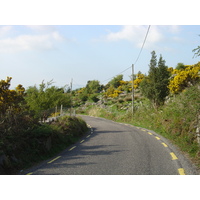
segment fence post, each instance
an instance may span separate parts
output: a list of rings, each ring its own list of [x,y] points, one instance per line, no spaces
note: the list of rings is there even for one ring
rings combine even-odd
[[[197,141],[200,146],[200,113],[198,113],[197,118],[197,126],[196,131]]]

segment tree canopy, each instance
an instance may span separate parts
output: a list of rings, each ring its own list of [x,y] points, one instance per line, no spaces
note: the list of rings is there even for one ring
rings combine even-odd
[[[26,96],[25,98],[27,103],[30,107],[30,109],[35,111],[38,115],[41,111],[47,110],[51,108],[56,108],[54,107],[62,105],[65,107],[69,107],[70,105],[70,98],[69,94],[64,92],[64,88],[59,88],[55,86],[51,86],[52,84],[51,82],[47,82],[46,85],[43,81],[39,86],[39,88],[35,86],[33,86],[29,87],[26,91]]]
[[[168,70],[168,68],[165,64],[165,59],[164,61],[161,54],[157,63],[157,57],[155,51],[154,51],[150,54],[152,54],[151,60],[150,60],[148,76],[145,77],[141,83],[141,89],[144,96],[145,96],[152,101],[155,106],[158,107],[164,103],[166,97],[169,93],[169,89],[168,86],[170,74]]]

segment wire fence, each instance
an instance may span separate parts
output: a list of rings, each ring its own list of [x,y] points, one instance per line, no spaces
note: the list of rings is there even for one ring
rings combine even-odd
[[[45,110],[39,112],[40,123],[50,123],[57,120],[60,117],[68,115],[68,116],[72,116],[72,117],[76,116],[76,112],[74,108],[65,107],[59,106],[61,107],[56,106],[55,108],[52,108]]]

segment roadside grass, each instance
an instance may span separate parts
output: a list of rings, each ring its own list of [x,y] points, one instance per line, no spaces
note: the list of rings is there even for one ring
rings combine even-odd
[[[197,117],[200,113],[200,94],[198,86],[194,86],[187,89],[179,95],[174,96],[163,106],[156,110],[147,99],[144,103],[135,109],[133,116],[130,110],[124,112],[117,110],[105,109],[94,106],[87,111],[86,113],[93,116],[106,118],[112,120],[131,124],[135,126],[146,128],[154,131],[168,139],[174,144],[179,147],[180,150],[188,154],[195,163],[200,167],[200,148],[196,137]]]
[[[12,136],[9,140],[9,147],[3,152],[6,152],[4,156],[6,157],[3,168],[3,174],[14,174],[19,173],[19,171],[30,167],[37,163],[50,158],[57,154],[72,144],[79,140],[81,136],[82,136],[86,133],[88,129],[86,123],[81,118],[65,116],[66,117],[59,118],[58,121],[54,122],[51,124],[44,124],[35,126],[32,130],[25,131],[18,136]]]

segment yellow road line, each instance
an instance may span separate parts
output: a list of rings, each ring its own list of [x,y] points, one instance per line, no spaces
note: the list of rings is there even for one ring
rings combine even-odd
[[[168,147],[167,144],[163,143],[161,144],[165,147]]]
[[[25,175],[32,175],[34,173],[32,172],[28,173]]]
[[[186,175],[184,169],[183,168],[179,168],[178,171],[180,175]]]
[[[154,137],[158,140],[160,140],[160,138],[158,137]]]
[[[172,152],[170,154],[172,158],[172,160],[174,160],[178,159],[176,155]]]
[[[60,158],[62,156],[59,156],[57,157],[47,163],[51,163]]]
[[[145,132],[147,130],[144,129],[142,129],[140,130]]]
[[[90,128],[92,127],[88,124],[86,125]]]
[[[83,140],[79,143],[83,143],[85,140]]]
[[[152,135],[152,133],[150,132],[147,133],[150,135]]]
[[[91,136],[89,135],[85,138],[89,138]]]
[[[68,150],[70,151],[74,149],[75,148],[77,147],[75,146],[70,149]]]

